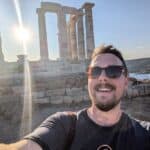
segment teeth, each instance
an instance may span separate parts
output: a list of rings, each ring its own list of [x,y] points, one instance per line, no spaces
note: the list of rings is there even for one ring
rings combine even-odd
[[[98,91],[107,92],[111,91],[111,89],[105,88],[99,88]]]

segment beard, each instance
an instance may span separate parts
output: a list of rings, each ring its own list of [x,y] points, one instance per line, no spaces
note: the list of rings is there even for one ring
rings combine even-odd
[[[91,97],[94,104],[99,110],[104,111],[106,112],[111,110],[117,106],[120,102],[121,101],[121,97],[117,99],[115,95],[115,94],[111,96],[113,97],[109,98],[108,98],[104,96],[97,97],[96,94],[96,92],[99,92],[98,89],[103,87],[104,88],[108,88],[114,91],[116,90],[116,87],[113,85],[107,83],[105,84],[97,84],[94,89],[94,92]],[[101,100],[101,101],[99,100],[100,98]]]
[[[118,100],[114,99],[112,102],[106,103],[105,104],[101,102],[95,102],[95,105],[99,110],[104,111],[106,112],[111,110],[117,106],[120,102],[121,100],[120,99]]]

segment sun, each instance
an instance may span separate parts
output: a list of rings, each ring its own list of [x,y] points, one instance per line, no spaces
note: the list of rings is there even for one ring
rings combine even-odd
[[[29,41],[31,38],[31,34],[30,30],[24,27],[15,27],[14,32],[15,35],[18,41],[19,40],[25,42]]]

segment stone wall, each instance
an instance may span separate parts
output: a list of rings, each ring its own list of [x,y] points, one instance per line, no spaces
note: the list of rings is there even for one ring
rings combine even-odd
[[[89,105],[90,102],[87,90],[87,76],[83,73],[74,73],[66,75],[56,76],[49,76],[49,72],[41,72],[37,74],[37,73],[32,74],[32,108],[33,108],[32,112],[33,114],[32,123],[33,129],[43,120],[49,115],[57,111],[70,110],[77,110]],[[0,79],[0,127],[1,129],[0,134],[0,138],[1,142],[11,142],[19,139],[19,134],[22,114],[23,106],[24,95],[27,95],[27,93],[24,93],[24,81],[23,74],[21,73],[19,74],[15,74],[7,76],[1,76]],[[150,84],[142,82],[136,82],[132,80],[130,83],[129,88],[124,98],[122,107],[126,111],[138,118],[150,121],[149,115],[150,113],[149,107],[150,105],[149,96],[150,98]]]

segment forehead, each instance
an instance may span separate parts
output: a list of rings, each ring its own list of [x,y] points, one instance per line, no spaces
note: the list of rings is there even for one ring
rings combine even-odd
[[[109,53],[105,54],[102,54],[98,55],[92,60],[90,65],[93,66],[97,66],[106,67],[112,65],[122,65],[122,61],[116,56],[112,54],[107,54]]]

